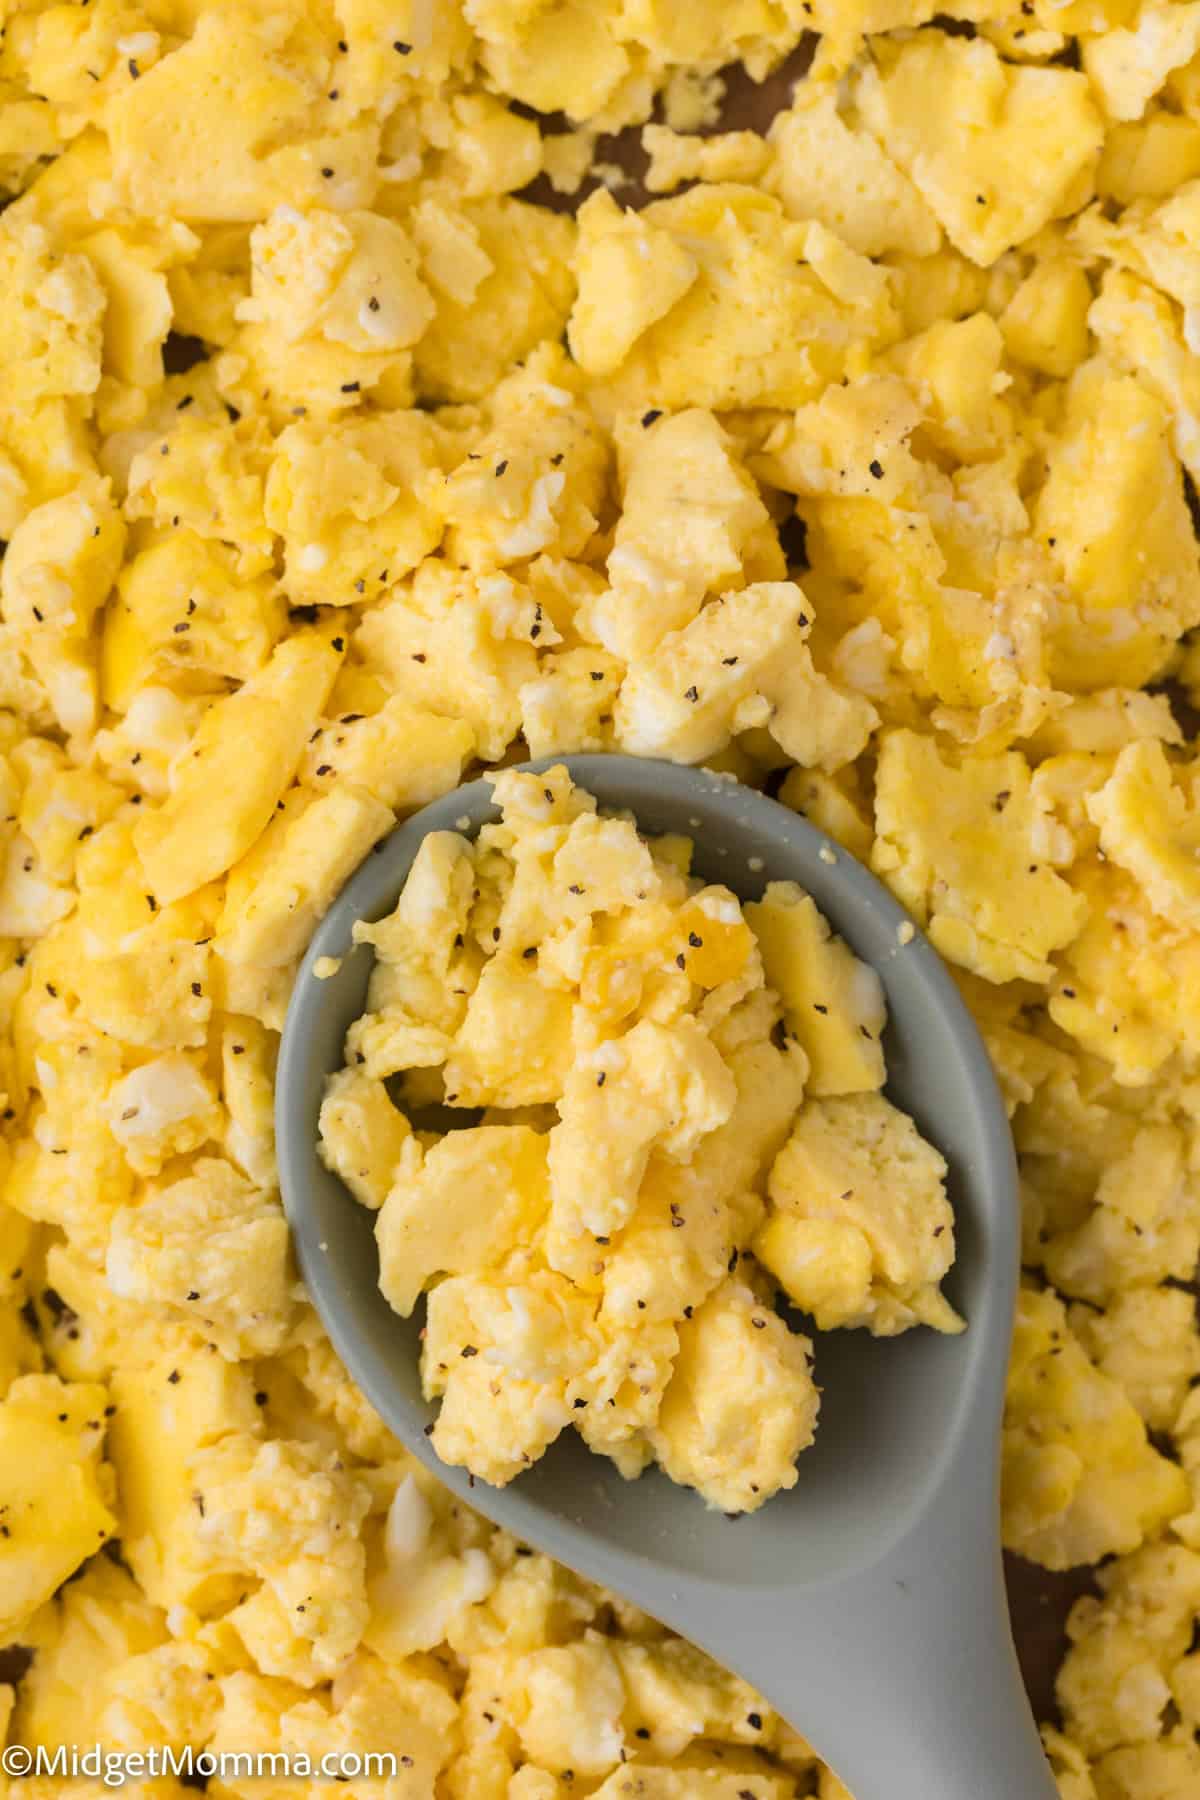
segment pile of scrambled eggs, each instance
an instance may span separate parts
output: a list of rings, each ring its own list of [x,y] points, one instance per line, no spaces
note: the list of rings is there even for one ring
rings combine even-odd
[[[298,955],[332,893],[394,819],[454,785],[467,767],[600,748],[707,761],[801,808],[891,884],[956,971],[1000,1073],[1023,1166],[1026,1272],[1004,1433],[1005,1543],[1053,1571],[1100,1564],[1093,1592],[1075,1604],[1048,1744],[1065,1800],[1184,1800],[1200,1791],[1200,1339],[1191,1289],[1200,1243],[1200,771],[1194,744],[1200,614],[1200,5],[1193,0],[248,0],[0,0],[0,933],[0,1636],[20,1685],[0,1690],[15,1742],[397,1750],[396,1796],[470,1800],[845,1798],[805,1745],[735,1679],[628,1606],[483,1525],[416,1469],[347,1382],[297,1284],[277,1194],[271,1115],[274,1051]],[[719,130],[723,64],[764,77],[805,40],[813,64],[766,133]],[[650,204],[627,210],[613,167],[571,216],[538,202],[578,192],[607,132],[640,129]],[[837,1095],[786,1180],[849,1146]],[[485,1092],[491,1039],[453,1052]],[[18,1800],[50,1800],[47,1781],[11,1784]],[[140,1800],[180,1800],[167,1779]]]
[[[955,1255],[943,1157],[882,1094],[884,1001],[880,978],[850,952],[795,883],[775,882],[744,912],[732,890],[690,877],[687,838],[642,839],[632,819],[603,816],[560,764],[542,775],[508,772],[492,778],[501,817],[471,841],[453,831],[425,837],[394,912],[353,932],[376,951],[365,1011],[346,1035],[346,1065],[329,1080],[320,1118],[321,1155],[363,1204],[376,1209],[381,1291],[404,1317],[430,1292],[420,1360],[425,1395],[443,1402],[431,1440],[441,1459],[501,1485],[533,1463],[569,1424],[632,1479],[652,1460],[728,1514],[752,1510],[797,1481],[796,1456],[813,1441],[819,1404],[808,1341],[774,1311],[776,1284],[822,1328],[859,1325],[888,1336],[921,1321],[954,1332],[962,1323],[938,1288]],[[399,1101],[483,1112],[479,1122],[446,1132],[414,1132],[384,1084],[399,1077]]]

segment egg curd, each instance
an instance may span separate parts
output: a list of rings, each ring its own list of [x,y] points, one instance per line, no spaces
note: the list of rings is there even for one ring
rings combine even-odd
[[[272,1071],[292,977],[315,922],[347,875],[396,820],[467,773],[528,758],[607,749],[709,763],[804,812],[887,881],[955,971],[1000,1075],[1023,1168],[1026,1268],[1004,1426],[1004,1543],[1074,1596],[1039,1704],[1063,1800],[1194,1800],[1200,1792],[1200,4],[1196,0],[0,0],[0,1730],[27,1745],[396,1751],[394,1782],[338,1785],[344,1800],[846,1800],[805,1743],[734,1677],[635,1610],[492,1529],[452,1499],[392,1439],[338,1366],[290,1262],[272,1139]],[[871,1085],[821,1092],[827,1047],[773,972],[773,932],[802,932],[813,958],[837,958],[800,900],[748,918],[707,913],[663,845],[614,853],[648,898],[604,914],[582,982],[563,960],[574,936],[568,899],[546,885],[549,931],[500,872],[552,830],[582,841],[617,829],[564,789],[504,788],[509,840],[433,847],[427,917],[384,930],[375,1012],[331,1101],[328,1140],[360,1197],[378,1203],[393,1297],[418,1265],[397,1252],[432,1215],[478,1131],[411,1137],[378,1081],[482,1107],[506,1210],[540,1218],[544,1262],[509,1304],[483,1236],[432,1294],[431,1385],[445,1387],[440,1443],[474,1455],[472,1396],[491,1381],[529,1382],[547,1401],[504,1423],[505,1474],[562,1421],[634,1465],[648,1453],[711,1492],[725,1390],[706,1370],[743,1346],[811,1410],[806,1351],[758,1308],[760,1270],[804,1298],[818,1326],[888,1328],[934,1308],[946,1234],[894,1265],[875,1238],[904,1132]],[[619,1182],[584,1181],[601,1120],[633,1083],[575,1053],[575,1030],[627,1041],[647,1075]],[[744,973],[663,956],[684,917],[746,954]],[[628,989],[602,951],[660,931]],[[211,1800],[283,1800],[285,1781],[210,1783]],[[409,1221],[392,1177],[409,1166],[431,1208]],[[577,1221],[555,1197],[556,1164],[580,1173]],[[507,994],[541,1015],[513,1054]],[[53,1777],[9,1783],[13,1800],[56,1800]],[[131,1785],[135,1800],[182,1800],[174,1778]]]
[[[631,1478],[653,1460],[729,1514],[752,1510],[796,1481],[795,1457],[813,1441],[819,1402],[808,1341],[775,1313],[776,1284],[820,1326],[864,1326],[888,1336],[921,1321],[954,1332],[962,1323],[938,1289],[955,1256],[943,1158],[882,1095],[884,1000],[879,977],[848,950],[795,883],[775,882],[744,912],[733,892],[688,876],[692,845],[686,838],[643,840],[630,818],[602,816],[560,765],[543,775],[504,773],[493,779],[502,818],[472,841],[448,831],[425,838],[394,912],[353,932],[376,950],[366,1012],[348,1030],[346,1067],[330,1078],[320,1120],[322,1157],[365,1205],[376,1208],[381,1291],[402,1316],[429,1290],[421,1363],[425,1397],[442,1401],[431,1443],[444,1460],[500,1485],[534,1462],[568,1424]],[[401,1098],[483,1111],[481,1122],[443,1133],[413,1131],[384,1084],[399,1076]]]

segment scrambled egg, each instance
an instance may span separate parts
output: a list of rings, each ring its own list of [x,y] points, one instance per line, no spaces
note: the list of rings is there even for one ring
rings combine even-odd
[[[299,955],[332,895],[393,822],[481,768],[590,749],[704,761],[802,810],[888,882],[951,965],[993,1055],[1021,1160],[1025,1278],[1003,1438],[1005,1544],[1046,1569],[1098,1571],[1072,1612],[1046,1748],[1064,1800],[1185,1800],[1200,1791],[1200,1338],[1192,1296],[1200,1246],[1200,798],[1194,743],[1200,691],[1200,7],[1169,0],[709,0],[0,0],[0,1616],[2,1729],[22,1743],[395,1751],[410,1800],[846,1798],[806,1745],[742,1684],[630,1607],[490,1529],[416,1468],[345,1379],[296,1280],[279,1203],[271,1113],[276,1047]],[[938,1289],[953,1247],[937,1156],[882,1098],[878,995],[802,895],[772,889],[755,909],[691,890],[682,846],[646,846],[555,784],[553,804],[506,778],[509,818],[489,848],[435,840],[379,941],[378,992],[325,1103],[328,1155],[377,1222],[392,1299],[407,1308],[432,1278],[427,1364],[447,1454],[505,1453],[510,1474],[569,1422],[631,1474],[649,1457],[736,1510],[787,1476],[816,1406],[807,1349],[764,1305],[762,1283],[783,1285],[822,1330],[957,1326]],[[480,1122],[437,1139],[411,1127],[383,1083],[416,1109],[451,1092]],[[723,109],[731,61],[760,83],[794,54],[804,77]],[[559,877],[509,851],[547,831],[571,846]],[[751,1359],[768,1406],[737,1409]],[[14,1800],[49,1800],[54,1782],[12,1782]]]
[[[354,932],[377,953],[364,1013],[347,1032],[348,1064],[330,1079],[320,1118],[322,1158],[377,1215],[381,1291],[405,1317],[428,1291],[421,1364],[425,1396],[442,1400],[431,1444],[442,1458],[500,1485],[534,1462],[569,1424],[631,1478],[653,1460],[728,1514],[751,1510],[797,1481],[796,1456],[813,1441],[819,1403],[810,1340],[787,1329],[755,1257],[821,1328],[858,1324],[888,1334],[918,1323],[961,1328],[938,1286],[955,1254],[943,1159],[883,1096],[883,989],[794,884],[776,883],[745,914],[731,890],[690,877],[688,840],[642,840],[632,820],[602,815],[559,765],[543,775],[504,773],[493,778],[501,819],[471,840],[445,831],[425,838],[393,913]],[[483,1112],[483,1121],[443,1133],[413,1132],[385,1083],[425,1100]]]

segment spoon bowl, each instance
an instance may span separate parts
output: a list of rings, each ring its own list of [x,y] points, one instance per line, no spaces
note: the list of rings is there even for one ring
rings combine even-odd
[[[614,1588],[745,1676],[804,1734],[861,1800],[1051,1800],[1055,1792],[1021,1688],[1004,1605],[998,1534],[998,1437],[1017,1277],[1019,1232],[1015,1161],[1006,1117],[984,1046],[943,963],[888,891],[830,838],[777,802],[703,769],[616,755],[573,755],[525,765],[536,771],[562,763],[603,809],[629,811],[645,834],[686,833],[694,842],[693,872],[752,901],[771,879],[797,881],[855,953],[878,972],[887,995],[886,1094],[946,1156],[958,1255],[943,1288],[969,1325],[958,1338],[916,1329],[890,1340],[851,1330],[819,1334],[814,1350],[822,1403],[816,1443],[800,1457],[798,1484],[753,1514],[730,1520],[653,1469],[631,1484],[570,1431],[509,1488],[494,1489],[439,1461],[424,1432],[436,1413],[421,1395],[418,1316],[402,1320],[379,1292],[374,1220],[319,1159],[316,1128],[326,1080],[342,1064],[345,1030],[364,1009],[374,950],[352,940],[353,923],[390,912],[426,834],[456,828],[471,836],[499,815],[486,780],[457,789],[401,824],[360,867],[322,920],[300,969],[283,1036],[277,1078],[276,1119],[282,1192],[307,1288],[348,1371],[398,1437],[454,1491],[510,1531],[581,1573]],[[313,976],[318,957],[340,960],[331,978]]]

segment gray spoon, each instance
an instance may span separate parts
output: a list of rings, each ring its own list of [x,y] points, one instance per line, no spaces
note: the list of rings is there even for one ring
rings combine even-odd
[[[877,969],[888,995],[887,1091],[948,1158],[959,1254],[946,1291],[969,1322],[960,1338],[918,1330],[884,1342],[852,1330],[818,1336],[816,1372],[824,1393],[817,1442],[801,1459],[799,1484],[751,1516],[730,1520],[653,1470],[631,1485],[570,1432],[510,1488],[495,1490],[438,1461],[423,1432],[435,1413],[421,1398],[416,1319],[401,1320],[380,1294],[373,1222],[316,1155],[317,1119],[325,1078],[342,1063],[344,1031],[364,1007],[373,951],[352,944],[352,922],[390,912],[425,834],[497,818],[486,781],[460,788],[406,821],[368,857],[322,920],[302,965],[287,1018],[278,1068],[276,1117],[282,1190],[306,1284],[345,1366],[397,1436],[457,1494],[511,1532],[582,1574],[615,1589],[746,1678],[814,1745],[859,1800],[1047,1800],[1056,1795],[1022,1688],[1005,1607],[998,1533],[998,1438],[1018,1265],[1018,1206],[1012,1140],[985,1050],[946,970],[923,936],[901,943],[905,914],[874,877],[811,825],[773,801],[703,770],[612,755],[575,755],[557,761],[607,809],[629,809],[646,833],[686,832],[696,841],[695,872],[754,899],[769,879],[797,880],[854,950]],[[318,981],[312,966],[321,955],[343,959],[336,976]]]

